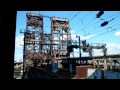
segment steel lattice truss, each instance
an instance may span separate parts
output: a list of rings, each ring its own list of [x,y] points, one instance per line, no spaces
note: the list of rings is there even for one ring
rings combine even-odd
[[[48,34],[44,33],[43,26],[43,15],[27,13],[26,16],[26,31],[24,33],[24,52],[23,59],[27,61],[27,62],[31,62],[28,60],[31,60],[35,65],[35,63],[37,64],[42,61],[43,62],[45,62],[47,60],[51,60],[53,61],[59,59],[57,58],[62,58],[70,56],[70,55],[67,50],[67,48],[70,44],[71,39],[71,35],[69,27],[69,21],[68,19],[64,19],[52,17],[50,18],[51,22],[51,33]]]
[[[67,46],[71,43],[69,42],[71,39],[71,35],[69,27],[69,20],[67,19],[63,19],[52,17],[51,20],[51,29],[52,39],[52,43],[56,43],[58,45],[52,45],[51,48],[52,53],[51,51],[51,56],[53,56],[57,59],[58,58],[67,57]]]
[[[44,60],[45,58],[45,51],[43,50],[44,48],[44,44],[43,46],[44,41],[44,37],[43,26],[43,17],[44,16],[35,14],[27,13],[26,15],[27,19],[26,24],[26,30],[24,34],[24,59],[27,60],[27,59],[30,60],[34,60],[32,61],[39,60],[37,61]]]

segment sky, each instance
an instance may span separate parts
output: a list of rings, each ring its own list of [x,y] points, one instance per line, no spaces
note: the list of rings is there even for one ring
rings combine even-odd
[[[88,44],[89,43],[92,44],[97,43],[101,43],[106,44],[107,50],[107,54],[120,54],[120,11],[104,11],[104,13],[100,18],[96,18],[96,14],[100,11],[32,11],[30,12],[32,13],[37,14],[41,14],[45,16],[53,16],[61,18],[65,18],[69,19],[70,25],[71,34],[72,40],[78,40],[78,38],[76,38],[76,34],[77,35],[81,37],[81,40],[86,40]],[[22,30],[22,31],[26,29],[26,13],[27,13],[31,11],[18,11],[17,13],[16,20],[16,30],[15,47],[15,51],[14,60],[16,61],[23,60],[23,39],[24,37],[22,33],[20,33],[20,30]],[[46,17],[44,17],[44,30],[46,33],[50,33],[50,19]],[[93,55],[95,56],[99,55],[103,55],[103,54],[101,50],[94,50],[93,53],[94,51]],[[80,51],[78,49],[74,49],[75,55],[77,57],[79,56],[78,52]],[[103,27],[102,28],[101,24],[106,21],[109,21],[107,25]],[[82,51],[82,56],[86,56],[90,55],[87,53],[83,53]]]

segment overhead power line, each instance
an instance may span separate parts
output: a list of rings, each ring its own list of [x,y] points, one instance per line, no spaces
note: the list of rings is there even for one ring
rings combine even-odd
[[[68,18],[76,11],[72,11],[74,12],[71,12],[67,18]]]
[[[82,19],[86,18],[91,12],[92,14],[92,11],[89,12],[85,15],[84,16]]]
[[[105,18],[103,20],[110,18],[120,13],[120,12],[118,12]],[[97,23],[101,22],[101,20],[97,22],[85,28],[86,29],[89,27],[89,28],[94,25],[99,24]],[[119,16],[119,15],[115,17],[113,18],[115,18]]]
[[[86,29],[85,27],[95,20],[97,18],[93,18],[90,22],[86,24],[83,28]]]
[[[76,17],[80,12],[80,11],[76,13],[70,20],[70,21]]]
[[[114,14],[103,19],[107,19],[114,16],[115,15],[119,14],[120,12],[118,12]]]
[[[102,25],[97,28],[98,30],[99,27],[103,27],[107,25],[108,25],[108,23],[120,16],[119,14],[118,16],[117,16],[112,19],[108,21],[102,22],[104,23],[100,24]],[[96,29],[95,29],[91,31],[86,35],[90,34],[90,32],[92,32],[96,30]],[[118,23],[118,25],[119,25],[119,24]]]
[[[120,24],[118,24],[107,28],[106,29],[112,28],[120,25]]]
[[[89,12],[85,15],[78,21],[75,23],[75,26],[81,23],[79,23],[80,21],[83,26],[83,19],[87,17],[92,11]]]
[[[93,31],[95,30],[91,31],[91,34],[90,32],[86,35],[94,34],[96,32],[100,32],[107,29],[111,29],[114,27],[119,26],[120,24],[115,25],[110,27],[108,27],[105,29],[103,29],[99,31]]]
[[[80,11],[74,15],[69,21],[70,21],[76,17],[80,12]],[[63,27],[66,25],[65,23]],[[60,24],[59,25],[60,27]]]
[[[105,32],[93,37],[89,38],[90,39],[103,35],[109,33],[117,30],[120,29],[120,28],[116,28],[118,29],[113,29],[110,31]]]

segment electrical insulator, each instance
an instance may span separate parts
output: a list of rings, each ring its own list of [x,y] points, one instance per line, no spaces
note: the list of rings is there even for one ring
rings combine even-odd
[[[96,18],[99,18],[103,13],[104,15],[104,11],[99,11],[97,15],[96,14]]]
[[[101,24],[102,27],[107,25],[108,23],[108,21],[106,21]]]

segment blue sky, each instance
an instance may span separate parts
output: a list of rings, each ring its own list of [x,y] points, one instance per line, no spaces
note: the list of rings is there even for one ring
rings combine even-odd
[[[68,18],[70,21],[70,27],[72,34],[72,39],[75,40],[79,40],[74,36],[78,35],[82,37],[81,38],[82,40],[86,39],[88,43],[106,43],[107,45],[108,50],[108,54],[115,54],[120,53],[120,11],[104,11],[104,13],[101,17],[101,19],[100,18],[96,18],[96,14],[100,11],[31,11],[33,13],[39,14],[39,13],[44,15],[47,16],[53,16],[63,18]],[[18,59],[22,60],[23,50],[23,38],[24,36],[20,32],[21,29],[25,29],[26,27],[26,13],[30,11],[18,11],[17,14],[16,24],[16,28],[15,51],[15,60],[19,60]],[[46,33],[50,33],[50,19],[48,18],[44,18],[44,30]],[[105,21],[110,21],[107,26],[102,27],[98,27]],[[96,50],[94,51],[95,55],[102,55],[101,50]],[[75,56],[78,56],[78,49],[75,49]],[[82,53],[82,56],[89,55],[86,53]],[[109,33],[104,34],[100,36],[99,35],[108,31]],[[116,29],[115,31],[109,32],[109,31],[113,30]],[[112,21],[109,20],[113,19],[114,17],[114,20]],[[83,32],[83,28],[85,30]],[[84,36],[84,32],[85,31],[85,34]],[[100,20],[102,19],[104,19],[104,20]]]

